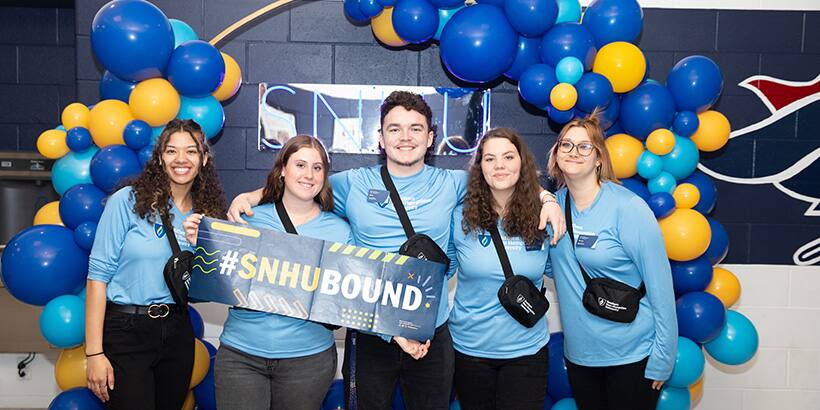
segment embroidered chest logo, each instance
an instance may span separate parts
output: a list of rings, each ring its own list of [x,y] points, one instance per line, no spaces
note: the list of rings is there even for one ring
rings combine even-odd
[[[165,234],[165,229],[163,225],[158,223],[155,223],[154,226],[154,231],[158,238],[162,238]]]
[[[385,208],[388,204],[390,200],[389,196],[389,192],[385,190],[373,189],[368,190],[367,202],[371,203],[375,203],[382,208]]]
[[[480,234],[479,237],[479,243],[484,247],[488,247],[492,240],[490,235],[488,234]]]

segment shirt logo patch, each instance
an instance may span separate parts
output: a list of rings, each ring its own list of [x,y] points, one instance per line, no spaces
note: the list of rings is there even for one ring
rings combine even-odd
[[[373,189],[368,190],[367,202],[371,203],[375,203],[381,207],[381,208],[385,208],[389,202],[389,192],[385,190]]]
[[[161,224],[155,223],[154,226],[154,231],[158,238],[161,238],[166,234],[164,226]]]
[[[490,235],[486,234],[482,234],[480,235],[479,236],[479,243],[484,247],[488,247],[491,241],[492,240]]]

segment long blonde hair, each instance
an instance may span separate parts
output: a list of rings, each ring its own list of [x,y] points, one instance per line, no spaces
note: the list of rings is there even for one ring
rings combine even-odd
[[[584,128],[598,154],[600,165],[596,168],[597,182],[600,184],[607,181],[619,183],[614,171],[611,161],[609,153],[606,147],[604,133],[598,118],[598,112],[597,109],[587,117],[577,118],[569,122],[564,126],[555,142],[550,150],[548,162],[548,173],[550,177],[554,179],[559,189],[566,185],[566,180],[562,171],[558,165],[556,156],[560,142],[565,136],[570,129],[577,127]]]

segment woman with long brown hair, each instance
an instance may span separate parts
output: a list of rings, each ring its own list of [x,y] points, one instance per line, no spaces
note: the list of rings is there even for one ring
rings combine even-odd
[[[99,223],[89,261],[86,303],[86,346],[88,387],[112,409],[180,409],[187,394],[194,361],[194,336],[186,306],[176,306],[164,279],[162,268],[172,254],[167,235],[175,235],[181,247],[190,250],[181,223],[193,211],[221,218],[225,216],[225,202],[208,145],[199,125],[190,120],[172,120],[163,130],[144,170],[135,180],[109,197]],[[165,232],[162,217],[171,219],[174,232]]]
[[[496,294],[505,280],[502,264],[493,246],[490,231],[497,229],[514,274],[526,276],[539,290],[542,285],[550,248],[545,243],[546,232],[538,229],[541,203],[537,168],[533,156],[520,136],[511,129],[502,128],[489,131],[480,140],[469,170],[467,193],[463,205],[454,210],[451,242],[458,267],[458,283],[449,323],[455,350],[455,388],[463,409],[541,409],[545,398],[548,372],[548,345],[549,335],[546,317],[542,317],[535,326],[528,328],[516,321],[502,306]]]

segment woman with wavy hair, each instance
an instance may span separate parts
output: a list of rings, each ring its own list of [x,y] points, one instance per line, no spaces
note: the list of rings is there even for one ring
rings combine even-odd
[[[546,317],[542,317],[534,327],[528,328],[516,321],[502,306],[496,294],[506,278],[489,233],[493,226],[497,227],[514,274],[526,276],[537,288],[541,288],[550,248],[545,243],[546,232],[538,229],[542,201],[537,168],[532,154],[520,136],[511,129],[501,128],[489,131],[481,138],[469,169],[468,188],[464,203],[453,212],[451,250],[455,252],[454,262],[458,265],[458,283],[449,322],[455,351],[455,388],[463,409],[542,409],[546,391],[548,371],[548,345],[549,335]]]
[[[176,305],[164,280],[163,267],[173,252],[166,235],[175,235],[181,247],[190,250],[182,228],[182,221],[193,211],[224,219],[226,206],[208,144],[199,125],[190,120],[172,120],[161,133],[150,159],[142,173],[128,185],[109,196],[98,226],[89,261],[86,303],[86,346],[88,387],[112,409],[180,409],[187,394],[194,361],[194,335],[186,307]],[[174,230],[167,233],[163,227],[162,217],[170,218]]]

